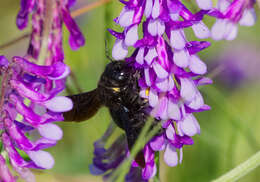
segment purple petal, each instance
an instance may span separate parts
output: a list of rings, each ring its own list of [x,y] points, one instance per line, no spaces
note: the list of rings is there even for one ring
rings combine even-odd
[[[201,21],[200,22],[193,25],[192,28],[197,38],[204,39],[209,37],[210,36],[210,32],[207,26]]]
[[[136,58],[136,62],[140,64],[141,65],[143,65],[144,61],[144,48],[141,47],[138,51]]]
[[[1,55],[0,56],[0,67],[8,67],[9,63],[8,60],[5,56]]]
[[[19,122],[15,120],[14,119],[14,123],[18,128],[19,130],[28,131],[30,131],[34,129],[34,128],[30,126],[23,123]]]
[[[211,37],[215,40],[220,40],[224,38],[226,30],[226,21],[221,19],[218,19],[213,26],[211,30]]]
[[[46,138],[42,138],[38,139],[38,140],[34,142],[34,148],[32,150],[36,151],[44,149],[49,148],[56,145],[57,141],[53,140],[50,140]]]
[[[89,164],[89,169],[91,174],[94,175],[101,175],[105,173],[105,171],[99,168],[93,164],[91,164],[90,166]]]
[[[214,82],[209,78],[207,77],[203,77],[197,80],[194,81],[196,81],[196,85],[198,86],[211,84]]]
[[[206,73],[207,71],[207,67],[205,63],[197,56],[195,55],[191,55],[190,60],[190,62],[189,67],[192,72],[197,74],[201,74],[201,75]]]
[[[169,119],[168,118],[167,111],[168,103],[168,99],[167,97],[163,97],[159,99],[159,103],[154,109],[151,113],[153,116],[159,117],[163,120]]]
[[[7,134],[5,133],[3,133],[2,136],[2,140],[5,150],[5,152],[6,150],[10,159],[11,164],[16,166],[23,167],[27,166],[28,164],[28,162],[24,161],[24,160],[19,154],[13,145],[11,140]]]
[[[29,139],[25,136],[23,132],[21,132],[17,126],[8,118],[6,118],[5,117],[4,122],[8,130],[10,137],[16,142],[20,149],[24,150],[28,150],[32,148],[33,146],[33,145]]]
[[[152,11],[152,15],[153,19],[156,19],[160,14],[160,7],[161,9],[159,0],[154,0],[153,8]]]
[[[164,79],[157,78],[156,80],[156,84],[155,82],[157,88],[162,92],[166,92],[168,89],[169,84],[168,86],[169,83],[168,80],[169,82],[168,78],[164,78]]]
[[[197,92],[197,90],[193,82],[193,80],[185,78],[182,78],[180,79],[181,83],[181,87],[180,94],[183,99],[187,101],[192,101],[195,96]]]
[[[156,76],[152,69],[148,68],[145,68],[144,70],[145,82],[147,86],[152,86],[152,85],[154,82]]]
[[[127,32],[125,38],[125,45],[128,46],[132,46],[137,42],[138,38],[138,25],[135,25],[131,27]]]
[[[230,41],[235,39],[237,35],[238,31],[238,26],[234,23],[231,22],[227,23],[226,27],[225,38],[226,40],[230,40]]]
[[[74,6],[77,0],[69,0],[67,1],[67,5],[70,9],[70,7]]]
[[[254,8],[249,9],[245,10],[243,14],[241,20],[240,18],[239,24],[245,26],[253,26],[255,24],[256,20],[256,14]]]
[[[69,40],[70,46],[72,50],[77,50],[77,49],[85,44],[85,39],[78,26],[71,16],[69,10],[65,8],[63,8],[62,11],[63,20],[66,26],[70,33]]]
[[[191,55],[195,54],[204,49],[210,46],[211,44],[210,42],[204,41],[192,41],[187,43],[186,42],[186,47],[190,55]]]
[[[179,50],[184,48],[186,43],[186,41],[183,30],[172,30],[170,33],[170,43],[172,47],[177,49]]]
[[[125,7],[124,7],[122,11],[121,12],[120,16],[118,18],[118,23],[123,27],[127,27],[131,25],[132,25],[133,21],[134,14],[134,10],[133,9],[129,9]]]
[[[157,31],[159,36],[162,36],[165,31],[165,25],[163,21],[158,20],[157,23]]]
[[[147,55],[146,53],[145,60],[148,65],[150,65],[151,64],[154,58],[158,56],[157,53],[156,49],[155,48],[154,46],[153,48],[151,48],[149,49]]]
[[[189,114],[185,116],[184,120],[179,122],[180,128],[183,133],[189,136],[194,136],[195,134],[199,134],[200,132],[200,128],[198,123],[196,119],[192,114]]]
[[[149,18],[149,17],[151,14],[153,6],[153,0],[146,0],[145,8],[144,13],[147,18]]]
[[[54,165],[54,160],[52,156],[48,152],[44,151],[40,151],[42,150],[38,151],[27,151],[27,153],[31,160],[38,166],[45,169],[51,169]]]
[[[164,160],[167,165],[171,167],[173,167],[177,165],[178,163],[178,155],[175,147],[169,144],[166,147],[166,149],[164,155]]]
[[[155,107],[157,105],[158,101],[158,97],[157,93],[154,89],[150,89],[149,94],[149,102],[150,106]]]
[[[156,36],[158,32],[157,27],[157,20],[155,19],[151,19],[148,24],[148,31],[152,36]]]
[[[112,50],[112,57],[116,60],[122,60],[127,56],[128,52],[128,51],[127,47],[123,44],[123,40],[117,39]]]
[[[168,139],[173,140],[174,140],[174,137],[176,133],[175,134],[175,130],[172,124],[171,124],[167,127],[166,131],[166,135]]]
[[[155,72],[158,77],[162,79],[168,77],[169,73],[156,61],[152,63],[154,64],[152,65]]]
[[[108,29],[108,30],[110,33],[112,35],[118,39],[124,39],[125,37],[124,32],[118,32],[111,29]]]
[[[171,99],[169,99],[168,108],[168,116],[172,119],[176,120],[180,120],[181,118],[181,114],[180,109],[178,105],[179,104],[174,103]]]
[[[187,50],[185,49],[181,49],[183,50],[176,50],[174,53],[173,57],[174,63],[178,66],[182,68],[184,68],[188,66],[190,61],[189,62],[190,56]]]
[[[16,18],[16,24],[18,28],[22,30],[23,29],[27,26],[28,22],[28,16],[29,14],[32,10],[34,6],[35,2],[34,0],[21,0],[21,8]]]
[[[161,136],[155,136],[150,142],[150,147],[155,151],[159,151],[163,150],[165,146],[164,143],[165,145],[165,140],[163,135],[159,135]]]
[[[13,56],[13,61],[17,64],[19,64],[24,70],[25,71],[34,74],[38,76],[42,76],[43,77],[47,76],[51,79],[55,80],[64,78],[65,77],[69,74],[69,67],[64,64],[65,63],[59,62],[49,66],[44,66],[35,64],[31,62],[30,62],[24,58],[16,56],[14,58]]]
[[[38,132],[39,130],[40,135],[48,139],[53,140],[60,140],[62,138],[63,134],[63,133],[60,127],[54,124],[50,123],[42,125],[41,124],[38,128]]]
[[[53,98],[44,102],[44,106],[45,106],[50,110],[54,112],[64,112],[68,111],[72,109],[73,105],[72,101],[68,97],[62,96],[57,96]]]
[[[156,165],[154,164],[147,164],[143,170],[142,168],[142,175],[143,179],[147,180],[153,178],[155,176],[157,169],[156,170]]]
[[[57,80],[62,79],[69,75],[70,71],[69,67],[65,64],[61,62],[57,62],[52,65],[53,69],[52,73],[49,75],[48,76],[49,79],[53,80]]]
[[[204,107],[204,101],[202,96],[199,91],[198,91],[193,99],[190,103],[186,104],[187,106],[193,109],[197,110],[201,108],[203,105]]]
[[[22,96],[27,98],[33,101],[42,102],[48,99],[48,96],[46,94],[42,93],[36,92],[31,88],[28,87],[22,83],[16,80],[12,80],[11,79],[10,84],[12,87],[13,88]]]
[[[197,3],[200,9],[207,10],[211,9],[212,7],[212,1],[210,0],[196,0]]]

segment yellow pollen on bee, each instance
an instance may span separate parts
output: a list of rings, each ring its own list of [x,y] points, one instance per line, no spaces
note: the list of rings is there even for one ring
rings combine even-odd
[[[117,92],[121,91],[120,90],[120,88],[119,87],[115,87],[111,89],[114,91]]]

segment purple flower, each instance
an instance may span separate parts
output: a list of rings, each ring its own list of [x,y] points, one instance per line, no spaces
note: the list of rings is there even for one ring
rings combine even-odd
[[[54,160],[50,153],[43,150],[53,146],[62,138],[63,131],[56,125],[52,122],[63,120],[62,112],[66,112],[72,108],[72,102],[68,97],[58,95],[65,87],[66,78],[70,72],[69,67],[63,63],[64,56],[62,44],[62,24],[63,20],[71,33],[70,42],[72,48],[77,49],[84,44],[84,39],[78,27],[70,15],[68,8],[73,5],[76,1],[53,1],[51,10],[47,8],[47,1],[43,0],[36,1],[34,0],[21,0],[21,9],[18,14],[17,19],[17,25],[21,30],[27,26],[28,18],[29,14],[32,14],[32,30],[31,39],[27,55],[23,57],[14,56],[10,62],[4,56],[0,56],[0,71],[2,78],[2,83],[0,105],[0,140],[3,145],[3,149],[7,154],[6,158],[0,155],[0,179],[6,181],[15,181],[16,179],[9,171],[5,161],[8,158],[13,169],[24,179],[29,182],[34,182],[35,179],[29,168],[44,169],[48,169],[52,168],[54,164]],[[47,51],[43,53],[46,55],[41,66],[31,61],[37,60],[44,40],[48,40]],[[51,28],[47,35],[43,34],[44,31],[45,21],[50,21]],[[53,19],[45,19],[46,11],[51,11]],[[22,157],[19,151],[25,151]]]
[[[210,43],[205,41],[188,41],[183,30],[191,27],[197,38],[202,39],[210,37],[210,31],[203,22],[203,16],[209,13],[213,3],[209,0],[198,0],[197,3],[202,10],[195,13],[190,12],[180,1],[152,0],[137,0],[135,1],[120,1],[125,5],[119,17],[115,19],[115,22],[125,29],[123,32],[118,32],[109,30],[112,35],[116,37],[116,41],[113,48],[112,53],[113,58],[117,60],[126,59],[126,61],[135,61],[136,68],[140,70],[142,76],[139,81],[140,91],[141,97],[148,99],[149,105],[150,115],[161,121],[163,128],[163,133],[159,134],[146,144],[144,150],[145,166],[142,170],[143,179],[147,180],[153,177],[156,172],[156,166],[154,160],[154,152],[164,150],[164,161],[170,166],[175,166],[182,161],[182,147],[185,145],[192,145],[193,141],[191,137],[200,133],[200,127],[193,113],[207,110],[211,108],[205,104],[202,96],[197,88],[199,85],[210,84],[211,80],[202,76],[207,72],[207,66],[196,54],[210,45]],[[128,47],[133,46],[136,49],[130,57],[126,58],[128,54]],[[143,34],[141,37],[138,33],[138,29],[142,29]],[[139,166],[134,161],[134,166]],[[145,15],[145,21],[141,21]]]
[[[238,23],[243,26],[253,26],[256,20],[256,15],[254,9],[255,0],[233,0],[233,2],[226,0],[219,0],[218,3],[217,10],[216,10],[211,13],[218,18],[213,26],[211,31],[211,35],[214,40],[222,40],[220,39],[232,40],[236,37],[238,30]]]
[[[62,130],[51,122],[64,120],[63,119],[61,112],[67,111],[72,108],[72,104],[71,100],[63,96],[56,96],[64,87],[58,89],[56,88],[60,85],[56,84],[56,87],[50,86],[46,83],[57,83],[63,81],[69,72],[64,64],[56,64],[48,66],[40,66],[30,62],[24,58],[18,57],[14,57],[11,64],[6,63],[6,58],[1,57],[1,72],[3,76],[2,87],[1,118],[0,122],[1,124],[1,140],[3,144],[3,148],[7,153],[13,168],[24,178],[28,181],[34,181],[34,177],[27,168],[49,169],[53,167],[54,163],[53,157],[47,152],[43,150],[55,145],[62,137]],[[30,159],[29,161],[24,159],[18,152],[18,150],[24,151]]]
[[[76,1],[72,0],[64,1],[59,0],[57,1],[53,1],[52,6],[53,11],[52,12],[52,19],[51,34],[49,38],[49,42],[48,47],[53,50],[52,53],[54,55],[49,55],[49,59],[53,59],[57,61],[62,61],[64,56],[63,54],[62,41],[62,27],[63,21],[70,33],[69,44],[74,51],[85,44],[85,39],[80,30],[78,26],[70,15],[69,8],[74,5]],[[45,10],[47,6],[47,0],[37,0],[39,1],[31,0],[21,0],[21,8],[17,16],[16,23],[19,29],[23,29],[27,26],[28,22],[28,18],[29,14],[32,14],[32,31],[30,45],[28,50],[28,54],[32,56],[33,58],[38,59],[39,53],[41,47],[41,43],[43,35],[43,30],[42,28],[46,19],[45,17]],[[49,60],[46,62],[50,62],[53,60]]]

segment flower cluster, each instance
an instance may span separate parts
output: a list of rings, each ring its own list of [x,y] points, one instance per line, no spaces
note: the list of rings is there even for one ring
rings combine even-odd
[[[256,20],[256,15],[254,9],[255,0],[234,0],[233,2],[226,0],[219,0],[218,3],[217,9],[214,10],[210,13],[214,16],[217,17],[216,23],[213,25],[212,30],[212,38],[215,40],[222,40],[220,39],[232,40],[237,37],[238,28],[237,23],[238,23],[243,26],[253,26]]]
[[[12,167],[24,180],[32,182],[36,180],[28,168],[45,169],[49,169],[53,167],[54,163],[54,159],[45,149],[55,145],[62,137],[62,130],[52,122],[63,120],[62,112],[69,111],[72,107],[72,102],[68,97],[58,95],[65,87],[66,78],[70,72],[69,67],[63,63],[64,55],[62,45],[62,24],[65,23],[70,32],[70,37],[69,41],[72,49],[76,49],[83,45],[85,41],[78,27],[72,18],[68,9],[76,2],[73,0],[57,0],[53,1],[43,0],[21,0],[21,8],[17,17],[17,24],[18,28],[22,29],[27,26],[28,18],[29,14],[32,13],[32,30],[30,44],[26,56],[22,57],[14,56],[10,62],[4,56],[0,56],[0,69],[2,77],[2,82],[0,108],[0,140],[3,146],[0,150],[0,181],[12,182],[17,180],[8,169],[6,162],[8,158]],[[41,56],[42,62],[38,64],[35,63]],[[46,50],[41,48],[45,46]]]
[[[85,39],[80,30],[78,26],[70,15],[69,8],[75,4],[76,0],[54,0],[49,2],[45,0],[21,0],[21,7],[16,20],[17,27],[22,30],[27,26],[29,14],[32,14],[32,30],[31,39],[28,51],[28,54],[32,56],[36,59],[38,57],[42,43],[43,29],[44,24],[49,21],[52,21],[50,29],[51,29],[51,33],[49,37],[48,43],[49,49],[55,54],[49,56],[58,61],[62,61],[64,57],[63,53],[62,42],[62,23],[64,22],[66,26],[70,33],[69,42],[70,46],[74,51],[85,44]],[[50,12],[45,12],[46,6],[48,6],[48,3],[50,3]],[[45,17],[47,13],[52,13],[51,18],[47,19]]]
[[[64,79],[69,73],[69,69],[65,64],[61,62],[48,66],[40,66],[30,62],[23,58],[15,56],[9,65],[6,58],[2,56],[1,59],[1,70],[3,75],[1,103],[1,139],[4,151],[6,151],[12,166],[20,175],[28,181],[33,181],[32,176],[27,168],[50,169],[54,164],[54,160],[51,155],[43,150],[56,144],[56,142],[62,138],[62,130],[51,122],[64,120],[63,119],[61,112],[67,111],[72,108],[72,104],[71,100],[63,96],[55,96],[64,89]],[[21,151],[26,153],[21,157]],[[31,160],[25,160],[26,155]],[[6,179],[6,176],[1,176],[1,178]],[[54,84],[55,86],[51,86],[48,84]]]

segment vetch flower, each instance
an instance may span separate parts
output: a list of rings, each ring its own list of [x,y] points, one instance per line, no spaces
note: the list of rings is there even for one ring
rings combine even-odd
[[[10,62],[4,56],[0,56],[0,71],[2,78],[2,83],[0,105],[0,140],[3,146],[0,151],[0,180],[11,182],[16,180],[8,169],[6,162],[8,158],[12,168],[24,179],[29,182],[35,182],[34,176],[29,169],[31,168],[40,169],[48,169],[52,168],[54,164],[54,160],[50,153],[43,150],[53,146],[62,138],[63,132],[54,122],[63,120],[62,113],[72,108],[72,101],[67,97],[58,95],[65,87],[66,78],[70,72],[69,67],[63,62],[64,56],[62,44],[62,22],[64,21],[71,34],[70,37],[70,45],[74,50],[83,45],[85,40],[78,27],[72,18],[68,9],[76,2],[71,0],[65,1],[59,0],[55,1],[39,0],[21,0],[21,8],[17,16],[17,25],[21,30],[27,26],[28,18],[29,14],[32,14],[32,29],[31,38],[27,54],[23,57],[14,56]],[[39,64],[35,64],[38,60],[42,60]],[[47,42],[47,46],[43,45]]]
[[[51,58],[59,61],[63,60],[64,54],[63,56],[62,39],[62,27],[63,21],[70,33],[69,42],[70,45],[73,50],[77,50],[77,49],[85,44],[85,39],[78,26],[70,15],[69,8],[74,5],[76,1],[66,0],[57,0],[50,2],[46,0],[21,0],[21,7],[18,13],[16,21],[17,27],[22,30],[27,26],[28,22],[28,16],[32,13],[32,31],[30,45],[28,50],[28,54],[32,56],[33,58],[37,59],[39,55],[40,50],[42,41],[43,31],[42,27],[46,21],[52,21],[51,30],[51,35],[49,38],[48,45],[49,49],[52,49],[52,55],[50,55]],[[44,18],[45,14],[45,10],[49,2],[51,3],[52,11],[52,19],[47,20]]]
[[[211,108],[203,102],[204,100],[197,87],[200,85],[210,84],[211,80],[202,76],[207,72],[207,66],[199,57],[197,53],[211,45],[205,41],[188,41],[185,35],[185,28],[191,28],[198,39],[208,38],[211,32],[203,22],[204,15],[212,13],[212,2],[209,0],[198,0],[197,3],[201,10],[197,12],[193,13],[179,1],[153,0],[139,0],[131,1],[120,1],[125,5],[118,18],[114,21],[125,29],[121,32],[117,32],[113,30],[108,30],[116,39],[112,52],[113,59],[119,60],[134,61],[136,67],[141,73],[141,77],[139,80],[140,92],[140,96],[148,100],[150,115],[162,123],[162,130],[151,140],[146,144],[143,150],[145,161],[145,166],[142,170],[142,179],[147,180],[155,176],[157,170],[154,160],[155,152],[160,151],[164,151],[164,161],[170,166],[175,166],[182,161],[183,151],[183,145],[193,145],[192,136],[200,133],[200,127],[193,113],[207,110]],[[126,58],[128,54],[128,47],[133,46],[136,49],[130,57]],[[138,167],[138,164],[134,161],[131,167]],[[137,32],[142,29],[142,36]]]
[[[227,0],[218,0],[217,10],[211,12],[212,15],[217,17],[217,19],[211,30],[211,35],[214,40],[222,40],[220,39],[232,40],[237,36],[238,28],[238,23],[243,26],[250,26],[254,25],[256,20],[256,16],[254,8],[255,0],[233,0],[232,2]]]
[[[53,167],[54,163],[53,157],[47,152],[43,150],[55,145],[62,137],[62,130],[51,122],[64,120],[61,113],[62,112],[72,109],[72,102],[67,97],[61,96],[55,96],[64,89],[64,86],[58,89],[59,85],[58,83],[55,87],[48,87],[48,83],[63,82],[69,72],[65,74],[60,71],[66,72],[66,69],[60,69],[58,68],[63,65],[61,64],[55,69],[53,69],[53,65],[49,66],[41,66],[34,64],[23,58],[19,57],[14,57],[10,64],[6,63],[6,58],[2,57],[1,72],[3,76],[2,86],[1,111],[1,140],[3,144],[3,150],[7,152],[12,167],[24,178],[28,181],[34,181],[34,178],[28,168],[49,169]],[[24,151],[30,160],[25,160],[19,153],[19,151]],[[3,166],[2,174],[3,172],[7,175]],[[3,164],[4,159],[1,160]]]

